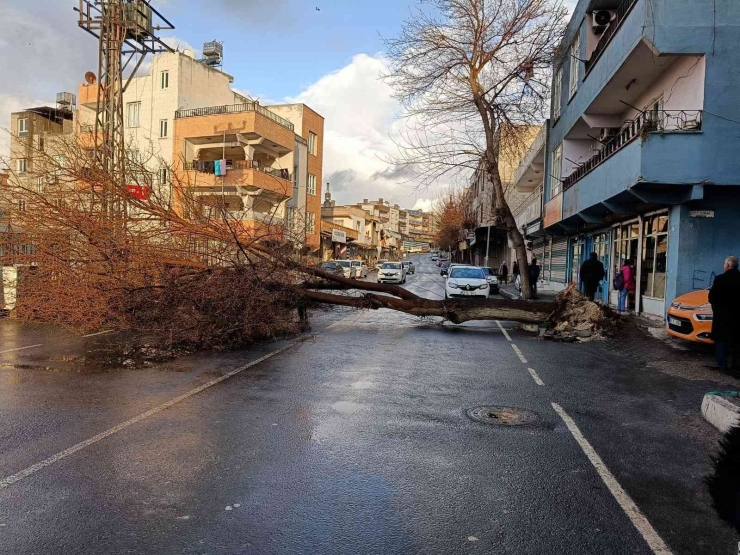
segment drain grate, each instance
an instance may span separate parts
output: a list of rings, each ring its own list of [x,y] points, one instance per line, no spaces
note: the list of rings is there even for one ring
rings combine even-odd
[[[519,426],[531,425],[536,423],[540,419],[535,412],[520,408],[515,407],[493,406],[480,406],[471,408],[466,411],[467,416],[473,420],[479,422],[492,425]]]

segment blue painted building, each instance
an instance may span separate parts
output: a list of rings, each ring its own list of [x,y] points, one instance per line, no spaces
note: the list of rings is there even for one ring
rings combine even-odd
[[[740,255],[740,69],[740,0],[581,0],[575,9],[553,71],[553,100],[545,157],[543,228],[538,234],[562,245],[567,239],[567,267],[563,282],[578,281],[579,264],[593,251],[597,252],[610,273],[600,294],[604,301],[616,303],[616,296],[609,285],[614,271],[630,258],[637,266],[636,311],[663,317],[674,296],[710,286],[714,274],[721,272],[723,260],[730,254]]]

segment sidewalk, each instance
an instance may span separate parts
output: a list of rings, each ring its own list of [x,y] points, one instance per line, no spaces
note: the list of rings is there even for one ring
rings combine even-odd
[[[520,293],[516,289],[513,283],[510,283],[505,285],[501,284],[499,286],[500,295],[513,299],[520,299]],[[554,302],[555,300],[556,292],[552,291],[538,291],[536,299],[533,300],[536,302]]]

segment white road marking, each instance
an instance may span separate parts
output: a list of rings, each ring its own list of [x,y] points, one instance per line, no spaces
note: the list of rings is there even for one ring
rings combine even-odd
[[[0,489],[4,489],[37,472],[42,469],[68,457],[73,454],[125,429],[183,401],[215,385],[232,377],[241,372],[293,347],[297,343],[293,343],[271,352],[247,364],[158,406],[68,448],[13,475],[0,479]]]
[[[573,420],[558,403],[551,402],[552,406],[564,422],[575,439],[599,474],[601,478],[623,510],[646,541],[655,555],[673,555],[670,550],[631,498],[624,490],[591,445],[585,438]]]
[[[545,384],[544,383],[533,368],[528,368],[528,370],[530,374],[534,380],[536,384],[540,386],[544,386]]]
[[[112,333],[116,330],[105,330],[103,331],[97,332],[84,335],[80,336],[83,338],[91,337],[101,335]]]
[[[512,340],[505,328],[502,326],[501,322],[497,320],[496,322],[498,326],[508,341],[512,341]]]
[[[518,345],[512,343],[511,345],[514,350],[521,361],[522,363],[527,364],[527,361],[520,349],[516,346]]]
[[[0,355],[1,354],[18,351],[33,348],[40,347],[44,344],[34,344],[36,345],[32,345],[16,348],[0,351]]]

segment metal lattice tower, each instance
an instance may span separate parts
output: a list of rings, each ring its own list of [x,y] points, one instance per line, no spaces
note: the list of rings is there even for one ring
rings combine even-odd
[[[149,54],[174,51],[156,36],[156,31],[174,29],[173,25],[150,5],[147,0],[80,0],[79,7],[74,9],[80,13],[79,26],[98,39],[98,81],[96,115],[94,128],[95,148],[95,158],[99,168],[114,180],[116,185],[124,191],[128,180],[126,144],[125,140],[123,95],[131,79]],[[107,191],[103,190],[101,199],[104,213],[112,215],[122,211],[124,207],[112,205],[109,201]],[[113,197],[123,198],[122,194]]]

